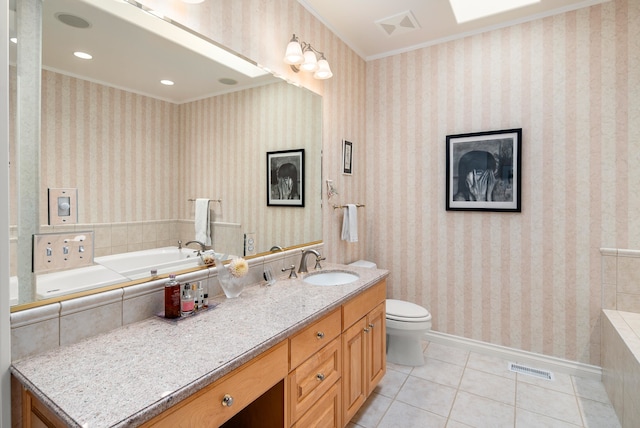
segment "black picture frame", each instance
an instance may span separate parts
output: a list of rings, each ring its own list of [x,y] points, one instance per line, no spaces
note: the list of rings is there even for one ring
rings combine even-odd
[[[452,135],[446,135],[446,211],[456,211],[521,212],[521,179],[522,175],[521,164],[522,128]],[[463,182],[460,177],[466,177]]]
[[[343,139],[343,175],[352,175],[353,159],[353,143]]]
[[[274,206],[304,207],[304,149],[297,149],[295,150],[288,150],[267,152],[267,206]]]

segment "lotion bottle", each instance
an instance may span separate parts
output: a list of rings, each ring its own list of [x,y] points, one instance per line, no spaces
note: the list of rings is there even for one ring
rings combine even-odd
[[[165,318],[173,319],[181,317],[180,302],[180,284],[175,278],[175,274],[169,274],[169,281],[165,285],[164,294],[164,298]]]

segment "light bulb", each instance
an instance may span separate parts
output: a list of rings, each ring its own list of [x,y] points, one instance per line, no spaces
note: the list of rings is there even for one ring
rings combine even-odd
[[[303,62],[304,58],[300,44],[297,39],[293,39],[289,43],[287,47],[284,59],[284,62],[288,64],[299,64]]]
[[[327,79],[332,78],[333,74],[326,59],[323,56],[318,62],[318,68],[316,72],[314,74],[314,78],[324,80],[322,79]]]
[[[318,67],[318,63],[317,58],[315,54],[311,49],[304,50],[304,62],[300,65],[300,69],[305,71],[312,72],[316,71]]]

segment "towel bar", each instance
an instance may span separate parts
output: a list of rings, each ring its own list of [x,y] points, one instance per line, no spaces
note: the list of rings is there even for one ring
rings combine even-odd
[[[333,205],[334,210],[335,209],[341,208],[345,208],[348,206],[344,205]],[[365,207],[365,204],[358,204],[360,203],[354,205],[359,208],[360,207]]]

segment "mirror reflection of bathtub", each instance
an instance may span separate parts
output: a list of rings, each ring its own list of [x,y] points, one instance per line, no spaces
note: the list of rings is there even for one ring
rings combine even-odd
[[[37,275],[36,282],[37,286],[36,295],[38,300],[53,298],[69,294],[150,277],[151,270],[157,270],[157,275],[166,275],[170,273],[198,267],[204,265],[196,250],[174,246],[169,246],[155,249],[144,250],[94,258],[95,265],[85,267]],[[10,295],[11,305],[18,303],[18,278],[14,275],[10,280]],[[222,259],[224,255],[209,250],[202,253],[213,255]]]

